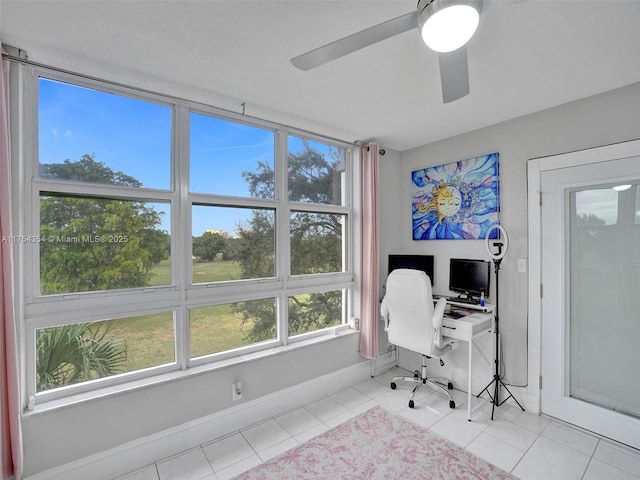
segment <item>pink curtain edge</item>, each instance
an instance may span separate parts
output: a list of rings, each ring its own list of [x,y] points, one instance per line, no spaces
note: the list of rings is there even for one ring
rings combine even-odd
[[[378,170],[377,166],[378,158],[378,145],[373,143],[362,148],[362,238],[361,261],[362,274],[361,295],[361,317],[360,354],[366,358],[371,359],[378,358],[379,353],[378,336],[379,317],[378,308]]]
[[[2,417],[4,425],[2,443],[2,475],[12,475],[15,480],[21,480],[23,465],[22,434],[20,418],[20,404],[17,337],[13,299],[13,250],[11,242],[0,242],[0,304],[2,308],[2,322],[0,326],[1,336],[0,340],[1,346],[0,351],[4,368],[0,371],[2,387]],[[0,238],[11,236],[12,232],[11,221],[12,206],[11,191],[11,168],[9,122],[9,61],[3,57],[0,66]]]

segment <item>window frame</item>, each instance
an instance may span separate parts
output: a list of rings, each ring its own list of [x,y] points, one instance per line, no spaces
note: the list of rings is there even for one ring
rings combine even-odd
[[[337,328],[347,328],[347,318],[353,313],[356,284],[354,270],[355,210],[354,200],[359,187],[354,175],[355,153],[352,144],[289,126],[247,116],[200,103],[44,67],[22,65],[23,72],[20,92],[23,102],[18,115],[23,131],[18,172],[14,197],[21,208],[15,231],[37,236],[40,230],[40,197],[44,192],[169,204],[171,247],[171,285],[49,295],[41,295],[39,249],[37,244],[27,244],[18,249],[16,302],[21,335],[23,391],[26,405],[31,409],[35,405],[56,401],[64,403],[77,394],[97,395],[106,388],[154,382],[168,374],[179,376],[196,367],[215,368],[219,362],[227,363],[250,353],[281,347],[315,338],[332,336]],[[74,85],[160,104],[172,108],[170,188],[166,190],[150,188],[95,184],[38,178],[38,82],[41,77]],[[42,391],[36,393],[36,358],[35,331],[41,328],[161,312],[174,311],[175,362]],[[189,120],[192,112],[273,131],[275,143],[275,197],[270,199],[189,192]],[[194,284],[191,257],[191,209],[193,204],[233,207],[274,209],[275,215],[275,238],[276,260],[274,277]],[[189,342],[189,309],[263,298],[275,298],[277,314],[277,339],[190,359]],[[287,140],[290,135],[345,149],[346,164],[343,181],[344,205],[336,205],[289,201],[287,189]],[[289,219],[292,211],[337,214],[344,216],[343,253],[344,272],[298,275],[290,274]],[[293,295],[342,290],[343,301],[340,327],[331,327],[290,337],[288,333],[288,298]]]

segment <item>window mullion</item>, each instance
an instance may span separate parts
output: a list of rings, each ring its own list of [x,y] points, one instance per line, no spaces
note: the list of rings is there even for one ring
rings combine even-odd
[[[120,199],[134,199],[138,201],[148,201],[155,202],[161,200],[170,200],[174,196],[173,192],[165,190],[115,186],[116,185],[106,185],[76,182],[72,181],[63,181],[33,178],[34,188],[40,192],[55,193],[61,193],[69,195],[76,195],[86,197],[113,198]]]
[[[19,211],[15,216],[16,221],[14,225],[18,234],[37,235],[39,208],[35,200],[38,196],[37,190],[34,186],[32,180],[37,169],[38,155],[38,79],[30,67],[21,66],[18,71],[22,81],[18,83],[22,89],[18,97],[22,104],[23,111],[18,113],[18,135],[22,137],[22,142],[15,142],[18,146],[18,161],[13,166],[18,173],[17,192],[20,199],[24,199],[24,211]],[[35,398],[36,388],[36,343],[30,339],[35,338],[35,329],[26,321],[25,305],[32,302],[40,289],[38,249],[36,244],[27,244],[14,249],[18,271],[21,272],[16,291],[16,312],[20,319],[18,326],[25,352],[22,356],[22,383],[24,387],[22,400],[25,405],[31,405],[30,399]],[[20,205],[22,201],[16,201],[14,205]]]
[[[344,206],[329,204],[308,203],[302,202],[289,202],[289,209],[295,211],[300,212],[323,213],[332,213],[345,215],[349,214],[351,210],[349,206]]]
[[[33,181],[38,170],[38,105],[37,101],[38,95],[38,78],[34,75],[32,70],[28,69],[25,76],[24,105],[25,112],[24,121],[25,137],[24,146],[24,162],[20,162],[22,168],[23,194],[25,199],[31,199],[26,201],[26,211],[29,212],[26,217],[19,216],[19,228],[27,235],[39,235],[39,192]],[[25,253],[23,257],[25,272],[30,272],[25,275],[24,284],[27,304],[31,302],[38,296],[40,291],[40,273],[39,250],[35,244],[26,244]]]
[[[276,151],[276,198],[279,202],[279,208],[277,213],[276,228],[276,255],[278,270],[278,277],[282,280],[283,292],[279,299],[279,303],[277,311],[277,321],[279,336],[282,343],[287,345],[288,339],[288,317],[287,288],[288,279],[290,275],[290,259],[289,224],[288,220],[290,214],[288,205],[287,184],[287,140],[288,136],[285,130],[279,130]]]
[[[277,317],[278,333],[279,339],[283,346],[289,344],[288,305],[288,296],[286,290],[278,296],[277,301]]]
[[[173,210],[171,230],[172,234],[172,280],[180,292],[180,303],[175,315],[175,326],[176,360],[180,369],[186,369],[189,359],[190,346],[189,329],[189,311],[186,305],[187,291],[191,283],[192,268],[191,263],[191,212],[189,196],[189,108],[183,104],[179,104],[175,111],[174,131],[173,186],[177,193],[176,205]]]

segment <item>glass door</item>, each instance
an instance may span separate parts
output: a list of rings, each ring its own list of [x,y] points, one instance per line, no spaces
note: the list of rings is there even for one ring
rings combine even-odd
[[[637,352],[640,346],[640,207],[639,184],[626,182],[618,185],[597,185],[569,190],[568,241],[568,329],[569,333],[568,392],[571,397],[640,418],[640,381],[628,381],[639,376],[640,369],[640,356]]]
[[[555,169],[541,173],[542,201],[541,221],[542,259],[542,412],[640,449],[640,356],[637,352],[640,345],[640,156]]]

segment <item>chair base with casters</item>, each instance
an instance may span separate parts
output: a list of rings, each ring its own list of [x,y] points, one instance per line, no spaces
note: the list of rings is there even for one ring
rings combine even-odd
[[[421,372],[415,371],[413,377],[403,377],[401,376],[393,378],[390,385],[392,390],[396,390],[397,386],[396,382],[401,381],[417,384],[412,391],[408,404],[409,408],[415,408],[414,397],[419,388],[423,385],[427,385],[444,393],[449,399],[449,406],[451,409],[455,409],[455,403],[451,395],[448,391],[453,389],[453,385],[449,379],[444,377],[433,377],[427,378],[427,368],[426,361],[429,357],[423,354],[422,361]]]

